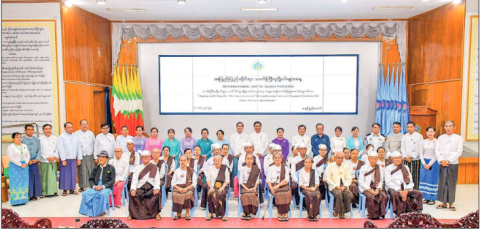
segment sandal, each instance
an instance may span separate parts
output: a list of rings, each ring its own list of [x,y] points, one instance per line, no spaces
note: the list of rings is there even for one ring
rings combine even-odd
[[[316,222],[320,220],[319,219],[318,217],[314,217],[313,220],[314,221]]]
[[[289,217],[287,216],[288,217],[284,217],[284,221],[289,221]]]
[[[442,205],[439,205],[435,208],[438,209],[445,209],[448,207],[446,206],[445,206],[441,204]]]
[[[74,190],[73,190],[69,192],[69,194],[78,195],[78,194],[79,193]]]
[[[247,215],[246,218],[247,221],[250,221],[251,220],[251,216],[249,215]]]
[[[278,217],[279,222],[280,221],[284,221],[284,217]]]
[[[129,215],[128,214],[127,220],[131,220],[133,218]]]
[[[181,216],[175,215],[173,219],[174,220],[178,220],[180,217]]]
[[[308,218],[307,217],[308,221],[313,221],[313,218],[309,217]]]
[[[186,221],[191,220],[191,216],[186,216],[185,219],[188,220]]]
[[[427,200],[423,199],[422,203],[425,204],[428,202]]]
[[[435,203],[435,201],[430,201],[426,204],[430,205],[434,205]]]
[[[222,216],[221,220],[222,218],[222,221],[227,221],[227,217],[226,216]]]
[[[212,218],[212,216],[209,216],[205,218],[207,219],[205,220],[210,221]]]
[[[456,207],[451,207],[450,205],[449,209],[452,211],[456,211]]]
[[[241,219],[242,220],[246,220],[246,215],[243,213],[242,212]]]
[[[63,196],[67,196],[67,192],[65,190],[62,195]]]
[[[161,220],[161,216],[160,213],[156,215],[156,220],[158,220],[156,221]]]

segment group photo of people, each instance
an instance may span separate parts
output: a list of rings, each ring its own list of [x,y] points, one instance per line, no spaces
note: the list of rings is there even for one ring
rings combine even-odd
[[[245,123],[236,122],[236,132],[227,137],[223,130],[212,131],[216,137],[212,138],[208,127],[195,132],[189,127],[183,128],[184,137],[178,138],[175,128],[169,128],[163,139],[155,126],[151,128],[147,139],[143,126],[136,126],[136,136],[128,136],[128,126],[123,126],[115,138],[108,123],[101,124],[101,133],[96,135],[91,131],[87,120],[80,120],[80,130],[74,131],[72,122],[64,123],[64,131],[58,138],[52,134],[52,125],[46,124],[42,127],[44,135],[39,138],[34,136],[34,126],[25,125],[25,135],[12,133],[13,142],[8,148],[10,179],[10,203],[15,206],[41,201],[47,197],[81,195],[80,214],[90,217],[104,216],[110,208],[128,206],[128,219],[162,219],[162,210],[166,202],[173,202],[171,211],[173,220],[192,218],[192,210],[206,210],[206,221],[215,218],[228,221],[228,200],[237,200],[241,220],[264,217],[267,210],[260,210],[261,205],[265,203],[271,218],[272,207],[276,207],[279,221],[289,221],[292,209],[298,209],[302,218],[319,222],[321,205],[325,203],[332,215],[341,219],[352,216],[355,209],[364,212],[369,219],[384,219],[389,211],[400,217],[402,213],[423,211],[424,205],[435,205],[437,209],[456,211],[455,202],[459,159],[463,151],[463,139],[454,132],[456,124],[452,121],[445,122],[443,135],[437,136],[438,131],[432,126],[425,129],[427,140],[415,130],[415,122],[406,123],[407,133],[400,133],[402,123],[394,122],[392,126],[394,133],[387,137],[380,133],[381,125],[375,122],[363,138],[358,127],[351,127],[351,134],[343,134],[343,127],[327,127],[321,123],[309,128],[317,132],[309,137],[306,125],[299,125],[296,135],[290,140],[285,139],[285,130],[280,126],[276,131],[277,137],[268,137],[262,130],[262,124],[259,120],[252,124],[254,132],[250,134],[244,133]],[[324,134],[326,128],[334,130],[335,136]],[[57,174],[57,160],[60,168]],[[308,215],[302,216],[304,210]]]

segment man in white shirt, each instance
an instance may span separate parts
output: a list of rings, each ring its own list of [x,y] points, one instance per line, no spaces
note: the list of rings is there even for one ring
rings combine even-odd
[[[423,136],[417,132],[415,132],[415,123],[411,121],[407,123],[407,131],[409,132],[403,135],[401,143],[401,152],[404,159],[404,164],[410,168],[414,185],[414,189],[418,190],[419,180],[420,166],[421,164],[419,156],[419,151],[423,141]]]
[[[136,167],[133,175],[131,189],[131,194],[129,206],[129,215],[126,219],[138,219],[143,220],[156,218],[154,219],[161,220],[160,212],[161,210],[160,183],[160,173],[157,166],[150,162],[151,158],[149,150],[143,150],[141,154],[142,164]]]
[[[456,191],[456,187],[458,175],[458,166],[459,158],[463,152],[463,141],[462,137],[454,133],[455,128],[455,124],[452,120],[445,123],[445,128],[446,134],[441,135],[438,139],[435,151],[435,155],[440,167],[440,174],[438,186],[437,200],[443,203],[436,208],[441,209],[447,208],[447,203],[449,203],[449,208],[452,212],[457,210],[454,206]]]
[[[141,163],[140,150],[138,153],[134,151],[135,147],[135,144],[133,140],[129,139],[128,141],[127,139],[127,152],[123,152],[122,157],[124,159],[128,162],[129,167],[128,174],[128,181],[126,181],[127,185],[127,188],[130,192],[132,177],[132,175],[134,171],[136,166],[140,165]],[[158,149],[153,149],[156,150]]]
[[[329,163],[326,169],[324,177],[328,185],[328,188],[332,193],[335,199],[334,204],[335,205],[333,214],[336,218],[337,215],[341,219],[345,219],[345,213],[351,212],[350,206],[352,201],[353,195],[348,188],[352,181],[352,179],[349,165],[343,164],[343,152],[337,152],[335,155],[335,162]]]
[[[58,196],[57,175],[57,164],[56,162],[59,156],[56,144],[57,138],[52,133],[52,127],[50,124],[46,124],[43,126],[44,136],[39,137],[41,147],[40,168],[40,172],[42,188],[42,194],[45,196]]]
[[[98,154],[102,151],[106,151],[108,154],[109,158],[112,158],[114,155],[115,142],[115,138],[113,134],[109,133],[110,129],[109,123],[105,123],[101,125],[101,133],[96,136],[94,147],[94,155],[95,163],[99,162],[98,161]]]
[[[86,189],[90,187],[89,182],[90,175],[94,167],[94,159],[93,152],[94,154],[95,137],[94,133],[88,129],[88,122],[85,120],[80,120],[80,129],[74,133],[79,137],[80,143],[82,150],[82,162],[77,168],[78,174],[78,178],[79,192],[83,192]]]
[[[372,144],[375,151],[379,148],[377,147],[385,147],[386,137],[386,136],[380,133],[381,126],[377,123],[374,123],[372,126],[372,133],[367,134],[365,138],[365,146],[369,144]]]
[[[386,213],[386,206],[388,201],[388,197],[383,190],[384,178],[384,172],[382,168],[377,164],[378,158],[378,154],[374,151],[370,151],[368,154],[368,163],[360,169],[358,181],[358,187],[361,193],[366,196],[365,208],[366,207],[368,211],[368,219],[377,219],[381,218],[383,219]]]
[[[280,145],[277,145],[273,143],[270,143],[268,146],[268,152],[266,156],[264,158],[263,168],[268,169],[268,168],[273,162],[273,157],[274,151],[277,152],[278,150],[278,146],[280,149],[280,153],[282,149]]]
[[[312,146],[311,145],[311,140],[310,136],[306,135],[306,126],[304,125],[299,125],[298,128],[298,135],[295,135],[292,139],[291,145],[297,145],[301,143],[305,144],[306,147],[307,145],[307,156],[311,158],[313,158]]]
[[[114,202],[115,207],[120,208],[122,201],[121,199],[124,186],[126,182],[129,169],[129,167],[128,163],[126,159],[122,157],[123,151],[121,147],[116,147],[114,151],[115,157],[109,161],[110,165],[114,166],[116,174],[115,177],[115,181],[113,186],[113,190]]]
[[[261,122],[255,120],[254,125],[255,132],[249,135],[248,142],[253,144],[254,148],[254,154],[255,154],[257,158],[259,158],[262,170],[262,184],[265,184],[265,176],[264,171],[267,170],[263,168],[264,157],[267,153],[267,147],[269,143],[267,135],[261,131],[262,126]]]
[[[244,151],[244,143],[248,141],[249,135],[243,132],[244,126],[243,122],[238,122],[236,125],[237,132],[232,135],[230,139],[230,148],[235,157],[239,158],[240,156]]]
[[[133,137],[129,135],[128,134],[128,128],[127,126],[123,126],[122,125],[121,130],[122,135],[118,135],[116,139],[115,146],[116,147],[121,147],[124,153],[125,152],[127,151],[127,146],[126,148],[127,143],[127,140],[133,140]]]
[[[307,147],[305,144],[301,143],[298,145],[299,153],[300,153],[297,157],[293,159],[290,170],[291,174],[292,181],[290,187],[292,191],[292,195],[295,199],[296,203],[295,205],[298,206],[300,197],[298,193],[298,184],[297,171],[302,170],[300,169],[304,168],[305,161],[307,158]],[[315,166],[313,164],[312,166],[312,170],[315,170]]]
[[[395,150],[392,154],[393,163],[386,167],[384,171],[385,175],[385,187],[389,194],[393,209],[397,217],[401,214],[406,212],[410,212],[419,210],[423,210],[422,197],[422,193],[418,191],[413,189],[414,185],[411,174],[409,168],[402,163],[403,159],[401,153]]]

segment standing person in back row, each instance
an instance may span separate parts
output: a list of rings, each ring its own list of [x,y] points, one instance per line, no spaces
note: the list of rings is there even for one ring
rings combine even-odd
[[[127,142],[127,140],[133,140],[133,137],[129,135],[128,134],[129,131],[127,126],[122,126],[121,129],[121,135],[118,135],[116,139],[115,146],[116,147],[121,147],[123,152],[124,152],[128,151],[127,146],[126,148]],[[110,156],[110,158],[113,158],[113,156]]]
[[[268,137],[265,133],[261,132],[262,125],[260,121],[255,121],[254,124],[255,133],[254,131],[249,137],[248,142],[253,144],[254,148],[254,155],[260,159],[260,166],[262,169],[262,174],[261,179],[262,177],[262,184],[265,184],[265,173],[264,162],[264,158],[267,152],[268,144],[269,144]]]
[[[436,158],[440,165],[440,174],[438,188],[437,200],[443,203],[436,208],[439,209],[443,209],[447,208],[447,203],[449,203],[449,208],[452,212],[457,210],[454,206],[456,191],[456,187],[458,175],[458,161],[463,152],[463,141],[462,137],[454,133],[455,128],[455,124],[452,120],[445,122],[445,128],[446,134],[441,135],[438,139],[435,151]]]
[[[320,155],[319,154],[319,148],[320,144],[323,144],[327,146],[327,154],[329,154],[331,149],[330,144],[331,143],[330,140],[329,136],[323,133],[324,131],[324,126],[322,123],[318,123],[316,126],[316,130],[317,134],[313,135],[311,139],[312,151],[314,156]]]
[[[387,153],[391,153],[394,151],[401,151],[401,142],[403,137],[403,133],[399,132],[401,131],[401,123],[399,122],[394,122],[393,125],[393,132],[395,133],[390,134],[387,138],[386,147],[386,151]]]
[[[41,151],[40,140],[34,136],[34,126],[28,123],[25,127],[25,132],[26,136],[22,138],[22,142],[21,143],[26,145],[30,154],[30,159],[28,159],[29,171],[29,196],[30,200],[36,200],[40,198],[43,198],[42,193],[42,189],[40,179],[39,160],[41,157]]]
[[[60,190],[64,190],[62,196],[67,196],[67,191],[69,191],[69,194],[78,195],[78,192],[74,191],[76,187],[76,181],[77,173],[76,166],[79,166],[81,164],[82,156],[82,151],[80,141],[77,135],[73,131],[73,124],[69,122],[65,122],[64,127],[66,132],[60,135],[57,140],[57,147],[60,157],[61,163],[60,167],[59,186]]]
[[[114,155],[115,142],[115,138],[113,134],[109,133],[110,129],[110,125],[107,123],[103,123],[101,126],[101,133],[96,136],[94,147],[94,159],[95,163],[98,163],[98,154],[102,151],[106,151],[108,154],[109,158],[113,157]]]
[[[367,146],[369,144],[373,145],[374,151],[378,151],[376,150],[380,147],[385,147],[386,137],[386,136],[380,133],[381,126],[377,123],[374,123],[372,126],[372,133],[367,134],[365,138],[365,146]]]
[[[311,140],[310,136],[306,135],[306,126],[302,124],[298,126],[298,135],[296,135],[292,138],[291,145],[291,146],[295,146],[301,143],[305,144],[306,147],[307,145],[307,156],[313,159],[314,156],[313,155],[312,151]],[[284,158],[287,159],[289,158]]]
[[[79,138],[82,151],[82,163],[77,168],[78,178],[79,192],[82,192],[87,189],[90,188],[90,184],[89,179],[94,167],[94,154],[95,136],[93,132],[88,129],[88,122],[84,119],[80,121],[80,125],[81,129],[75,132],[75,133]]]
[[[404,164],[410,168],[411,172],[413,178],[412,179],[414,183],[414,189],[418,191],[419,182],[420,166],[421,164],[419,154],[420,148],[423,142],[423,136],[417,132],[415,132],[415,123],[411,121],[407,123],[407,129],[408,133],[404,134],[402,139],[401,148],[402,157],[404,158]]]

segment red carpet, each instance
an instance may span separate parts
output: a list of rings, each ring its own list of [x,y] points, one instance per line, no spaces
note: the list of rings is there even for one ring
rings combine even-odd
[[[112,218],[115,219],[120,219],[131,227],[134,228],[148,228],[152,227],[159,228],[363,228],[363,224],[367,219],[328,219],[330,218],[321,219],[317,222],[309,222],[306,218],[300,219],[296,218],[292,218],[287,222],[280,222],[276,219],[266,219],[262,221],[261,219],[253,219],[249,221],[243,221],[238,218],[230,218],[225,222],[220,219],[213,219],[210,221],[206,221],[205,218],[193,218],[189,221],[187,221],[183,218],[175,221],[171,218],[164,218],[160,221],[152,220],[128,220],[125,218]],[[49,219],[52,221],[53,228],[66,227],[75,227],[75,218],[67,217],[54,217]],[[377,225],[378,228],[385,228],[393,219],[386,219],[384,220],[376,220],[372,221]],[[21,218],[32,224],[39,218],[33,218]],[[440,222],[445,223],[455,221],[452,219],[439,219]],[[80,218],[80,223],[84,223],[93,218]]]

